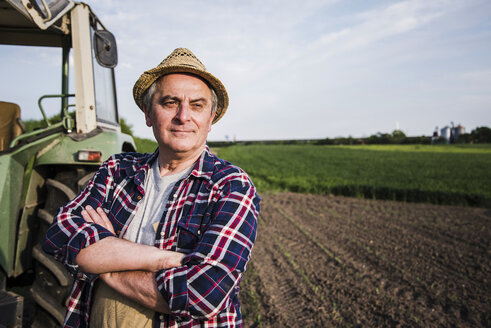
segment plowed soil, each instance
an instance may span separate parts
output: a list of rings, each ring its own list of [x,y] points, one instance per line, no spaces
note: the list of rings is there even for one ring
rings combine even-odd
[[[445,206],[289,193],[263,194],[257,239],[248,269],[241,286],[241,298],[245,327],[491,327],[491,209]]]

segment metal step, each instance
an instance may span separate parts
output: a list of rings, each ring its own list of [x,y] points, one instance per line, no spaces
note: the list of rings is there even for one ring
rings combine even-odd
[[[0,328],[7,327],[22,328],[23,308],[24,298],[21,296],[11,292],[2,290],[0,293]]]
[[[57,320],[60,325],[63,325],[66,310],[57,304],[53,297],[48,294],[43,290],[39,288],[35,283],[30,290],[33,297],[36,303],[53,316]]]
[[[72,284],[71,276],[67,272],[63,265],[55,260],[50,256],[43,252],[39,243],[33,247],[33,255],[34,259],[41,263],[43,265],[56,277],[59,282],[61,286],[66,287]]]
[[[53,221],[53,217],[49,212],[44,209],[38,209],[38,217],[42,219],[43,221],[49,225],[51,225]]]
[[[65,194],[68,200],[71,200],[75,198],[76,196],[75,192],[67,186],[64,184],[56,180],[51,179],[47,179],[46,181],[46,185],[50,186],[59,190]]]

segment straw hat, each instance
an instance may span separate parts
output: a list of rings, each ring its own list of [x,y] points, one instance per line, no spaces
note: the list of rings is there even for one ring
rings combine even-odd
[[[198,76],[207,81],[214,90],[218,98],[216,114],[212,123],[216,123],[224,114],[228,106],[228,96],[225,88],[221,81],[206,70],[205,66],[202,63],[190,50],[183,48],[177,48],[156,67],[144,72],[136,82],[133,89],[133,95],[136,103],[143,111],[143,98],[145,93],[152,84],[159,78],[164,75],[172,73],[190,73]]]

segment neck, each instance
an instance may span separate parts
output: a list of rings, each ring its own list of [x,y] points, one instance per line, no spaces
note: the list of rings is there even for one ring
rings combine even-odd
[[[204,146],[195,152],[190,154],[186,153],[184,154],[173,152],[166,151],[166,149],[162,149],[162,147],[159,147],[159,155],[158,159],[159,163],[160,176],[172,175],[180,172],[188,168],[196,162],[199,158],[204,150]]]

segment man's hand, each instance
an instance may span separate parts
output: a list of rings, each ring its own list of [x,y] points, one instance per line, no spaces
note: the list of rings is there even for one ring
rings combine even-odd
[[[100,225],[111,232],[111,233],[115,234],[114,229],[109,219],[104,211],[101,207],[99,207],[95,210],[89,205],[85,207],[85,208],[81,213],[83,218],[86,222],[90,222],[95,223]]]
[[[104,280],[108,285],[123,295],[149,308],[162,313],[170,313],[169,307],[157,288],[154,272],[165,269],[181,266],[185,254],[171,251],[161,250],[156,247],[136,243],[115,237],[107,237],[81,250],[77,256],[76,261],[82,271],[100,274],[100,278]],[[101,226],[114,234],[114,229],[104,210],[99,206],[95,211],[91,206],[87,206],[81,213],[84,220]]]

